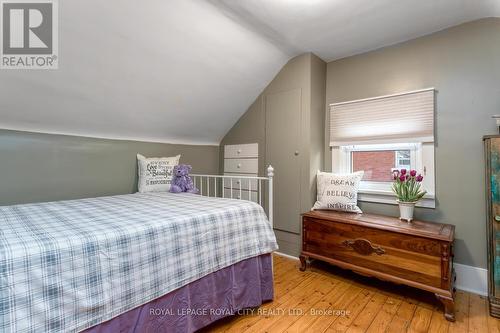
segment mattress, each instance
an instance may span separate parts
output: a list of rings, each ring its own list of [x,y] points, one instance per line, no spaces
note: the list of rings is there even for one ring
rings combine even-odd
[[[271,252],[277,248],[276,239],[262,207],[249,201],[202,197],[194,194],[148,193],[0,207],[0,331],[31,332],[39,331],[64,332],[79,331],[103,322],[175,290],[211,273],[246,259]]]

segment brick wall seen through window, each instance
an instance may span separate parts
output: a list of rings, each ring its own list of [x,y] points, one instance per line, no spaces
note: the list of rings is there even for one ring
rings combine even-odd
[[[352,152],[352,172],[364,170],[364,175],[363,180],[367,181],[388,182],[392,181],[392,169],[396,167],[396,151],[392,150],[393,151],[356,151]]]

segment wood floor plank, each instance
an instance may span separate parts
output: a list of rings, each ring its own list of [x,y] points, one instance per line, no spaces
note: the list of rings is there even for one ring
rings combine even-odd
[[[296,271],[296,270],[295,266],[289,263],[284,262],[280,265],[281,264],[274,264],[274,273],[275,279],[279,278],[279,276],[285,276],[287,273]]]
[[[316,316],[316,318],[304,332],[314,333],[319,332],[323,332],[327,330],[336,320],[349,314],[347,309],[349,304],[350,304],[356,299],[363,289],[358,287],[359,286],[350,285],[346,292],[335,301],[332,305],[332,309],[342,312],[333,314],[335,315],[321,316]]]
[[[318,317],[324,317],[335,316],[334,311],[338,309],[335,308],[335,301],[342,297],[349,289],[351,285],[344,282],[339,282],[339,284],[321,300],[313,305],[304,315],[299,318],[294,322],[290,322],[288,326],[284,331],[290,333],[301,333],[307,331]],[[330,312],[333,314],[326,314]]]
[[[388,298],[387,296],[377,293],[370,300],[367,304],[355,319],[349,327],[346,332],[351,333],[356,333],[365,332],[381,309]]]
[[[253,325],[263,318],[265,318],[266,314],[269,315],[273,309],[278,309],[284,303],[286,303],[293,299],[306,296],[310,289],[310,286],[317,278],[311,275],[303,281],[297,284],[294,289],[290,290],[287,294],[281,297],[274,300],[273,302],[267,303],[262,306],[254,311],[249,315],[241,316],[231,325],[224,332],[242,332],[248,329]]]
[[[427,308],[419,306],[417,306],[413,317],[408,329],[408,332],[413,333],[417,333],[428,332],[428,328],[429,328],[433,312],[433,311]]]
[[[244,316],[240,316],[236,317],[232,324],[224,332],[241,332],[247,329],[257,322],[270,309],[274,309],[278,308],[281,304],[286,302],[293,297],[297,297],[305,295],[310,287],[308,286],[318,277],[312,276],[310,273],[304,280],[300,281],[286,294],[280,297],[275,297],[274,301],[265,304],[258,309],[254,309],[250,314]]]
[[[273,254],[273,263],[276,267],[276,264],[281,263],[285,263],[287,262],[287,258],[284,257],[276,254]]]
[[[408,300],[403,300],[395,315],[386,329],[386,332],[391,333],[395,333],[406,332],[409,327],[415,311],[417,307],[417,305]]]
[[[298,316],[291,316],[291,318],[284,319],[279,319],[276,323],[269,327],[269,332],[282,332],[287,331],[300,333],[312,323],[317,316],[316,312],[319,310],[326,310],[330,308],[335,300],[349,288],[349,284],[337,280],[337,283],[333,289],[322,297],[319,301],[315,303],[309,302],[302,304],[298,307],[302,310],[302,315]],[[295,322],[300,324],[298,326],[294,326]]]
[[[303,293],[313,281],[317,277],[313,277],[310,272],[301,272],[297,269],[285,274],[283,273],[288,271],[288,268],[294,268],[294,262],[288,258],[283,261],[290,267],[284,267],[280,270],[275,269],[274,273],[275,277],[275,297],[273,302],[266,303],[258,309],[254,309],[253,311],[247,311],[246,315],[235,316],[231,321],[222,321],[217,326],[212,325],[209,330],[215,330],[218,332],[238,332],[249,327],[259,319],[259,309],[261,309],[261,313],[267,309],[275,308],[295,295],[299,293]],[[282,281],[286,281],[287,285],[281,285]]]
[[[345,332],[360,313],[364,309],[367,304],[376,294],[375,292],[368,290],[362,290],[356,297],[353,302],[350,303],[346,309],[349,313],[342,317],[338,318],[325,332]]]
[[[277,262],[273,262],[273,265],[275,278],[281,275],[284,275],[288,271],[298,270],[299,266],[299,262],[291,261],[293,260],[283,259],[282,257],[281,261]],[[273,257],[276,258],[277,256]]]
[[[433,311],[433,312],[430,324],[427,332],[446,333],[449,331],[449,326],[450,322],[445,319],[442,312],[440,311]]]
[[[435,300],[433,295],[412,288],[394,285],[381,281],[361,277],[346,271],[340,271],[323,265],[300,273],[298,261],[283,257],[274,260],[275,288],[275,300],[264,304],[257,309],[248,310],[246,314],[223,319],[200,332],[249,332],[290,333],[307,332],[311,333],[336,332],[385,332],[389,333],[418,332],[462,332],[485,332],[500,333],[500,320],[489,316],[487,298],[461,291],[456,293],[456,322],[452,323],[445,320],[441,304]],[[318,315],[310,310],[328,309],[337,310],[334,315]],[[281,311],[293,311],[279,316]],[[302,312],[293,313],[294,309]]]
[[[319,301],[337,285],[342,282],[335,281],[321,276],[316,282],[314,280],[306,294],[299,297],[295,297],[286,302],[281,304],[279,308],[282,311],[283,315],[275,315],[274,313],[261,319],[256,323],[243,332],[249,333],[274,332],[282,331],[288,327],[286,325],[283,329],[282,323],[293,323],[293,321],[298,319],[298,315],[304,313],[311,308],[312,305]]]
[[[281,295],[279,298],[277,295],[272,303],[272,306],[276,307],[288,301],[289,299],[299,297],[307,294],[309,289],[311,291],[312,286],[316,285],[324,280],[313,274],[305,275],[302,279],[298,279],[294,285],[287,289],[285,294]]]
[[[486,314],[487,318],[488,332],[491,333],[500,333],[500,320],[489,315],[489,313]],[[487,311],[489,310],[487,307]]]
[[[312,275],[311,273],[295,272],[289,272],[286,276],[275,280],[274,289],[275,287],[275,299],[279,300],[283,296],[287,294],[292,290],[302,281],[311,277]]]
[[[469,322],[469,300],[470,294],[462,291],[457,291],[456,295],[455,306],[455,314],[456,322],[450,323],[449,332],[452,333],[463,333],[468,332]]]
[[[401,299],[390,297],[388,297],[385,303],[381,309],[371,323],[366,332],[371,333],[381,332],[385,332],[386,328],[388,327],[396,313],[402,303]]]
[[[487,319],[487,306],[485,297],[473,294],[471,294],[469,298],[469,327],[468,332],[475,333],[483,332],[487,332],[488,328]]]

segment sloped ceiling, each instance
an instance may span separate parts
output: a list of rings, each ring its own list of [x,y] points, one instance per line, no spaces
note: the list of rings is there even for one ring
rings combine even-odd
[[[465,22],[487,17],[500,16],[500,0],[494,0],[294,0],[259,0],[245,1],[223,0],[209,0],[224,12],[270,40],[274,44],[280,46],[289,53],[298,54],[306,52],[313,52],[324,60],[329,61],[357,54],[429,34]]]
[[[290,57],[262,36],[232,20],[206,1],[184,0],[69,0],[59,1],[59,70],[0,70],[0,128],[112,138],[178,143],[218,144],[225,134]]]
[[[218,0],[154,0],[142,1],[120,0],[59,1],[59,69],[52,71],[31,71],[5,70],[0,72],[0,128],[114,138],[179,143],[217,144],[279,70],[292,56],[311,51],[328,61],[414,38],[464,22],[484,17],[500,16],[500,0],[254,0],[250,1]]]

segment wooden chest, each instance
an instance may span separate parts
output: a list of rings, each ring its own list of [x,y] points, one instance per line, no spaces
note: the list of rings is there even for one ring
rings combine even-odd
[[[366,214],[357,214],[328,211],[311,211],[303,215],[303,238],[301,258],[301,270],[305,270],[308,258],[319,259],[356,272],[385,280],[407,285],[434,293],[445,306],[445,318],[454,321],[454,290],[453,255],[454,225],[417,221],[411,223],[403,222],[396,218]]]

